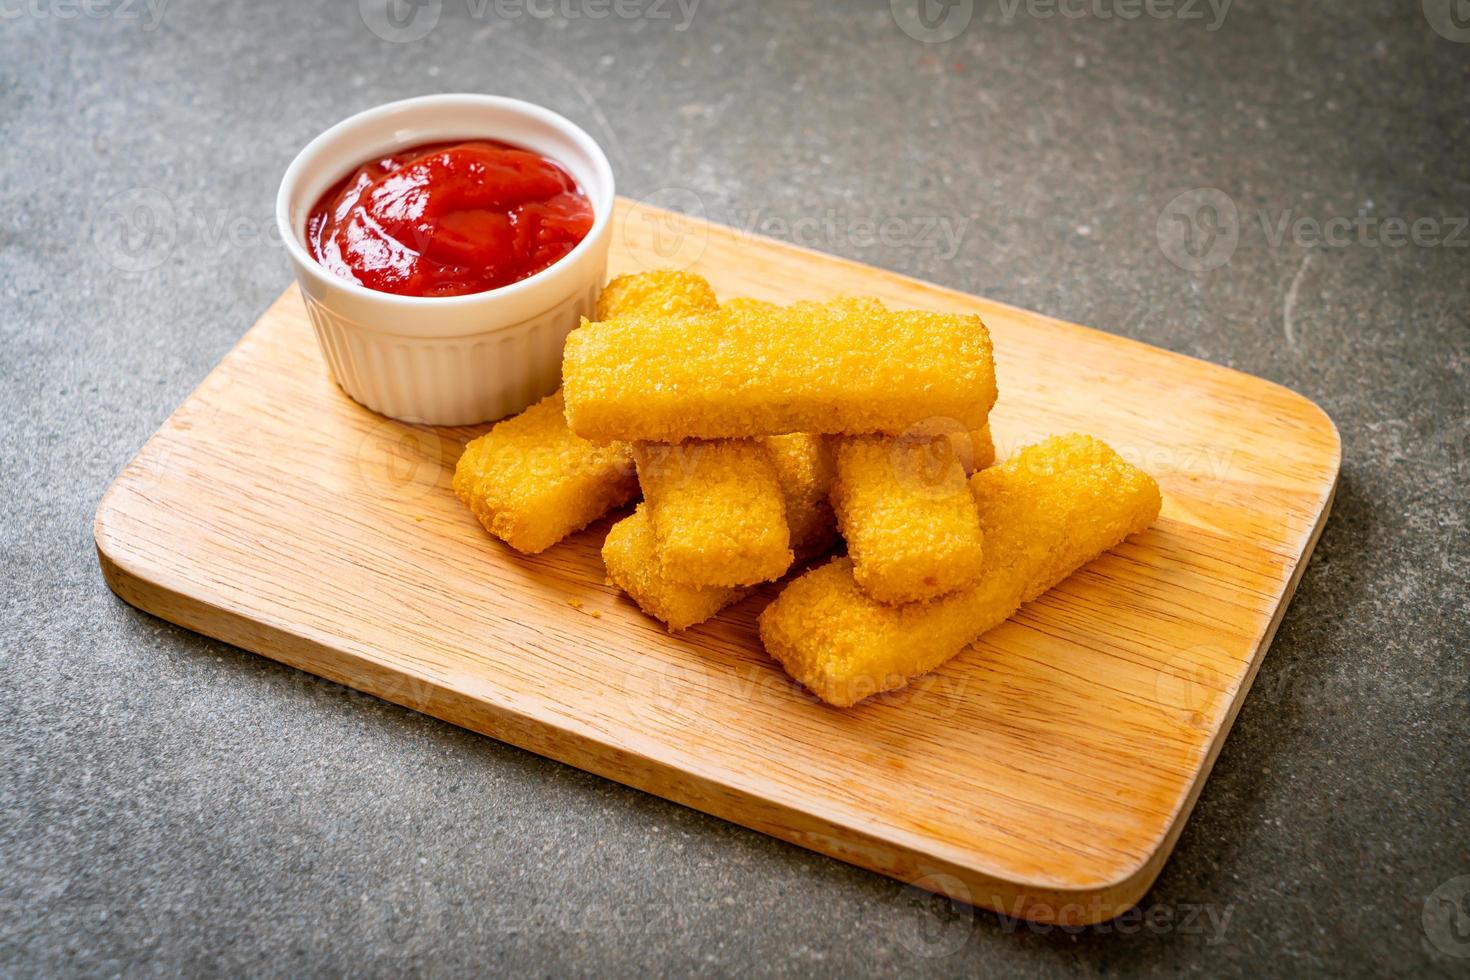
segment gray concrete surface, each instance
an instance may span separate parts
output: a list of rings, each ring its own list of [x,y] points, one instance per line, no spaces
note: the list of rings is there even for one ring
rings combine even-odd
[[[332,4],[17,0],[0,4],[0,346],[4,584],[0,706],[0,974],[78,974],[881,974],[997,975],[1470,974],[1470,732],[1466,623],[1470,233],[1470,29],[1458,29],[1448,2],[1135,6],[1124,0],[1067,2],[1065,17],[1042,0],[990,0],[948,8],[957,37],[926,43],[900,30],[888,5],[673,3],[443,0],[392,26],[378,0]],[[451,90],[511,93],[559,108],[608,144],[624,193],[700,208],[709,216],[1147,341],[1277,380],[1320,402],[1340,426],[1346,455],[1336,512],[1183,838],[1145,904],[1145,922],[1068,934],[947,907],[880,878],[300,674],[134,612],[103,587],[91,548],[91,513],[111,478],[289,280],[286,258],[268,236],[276,182],[308,138],[348,113],[399,96]],[[921,231],[943,217],[953,244]]]

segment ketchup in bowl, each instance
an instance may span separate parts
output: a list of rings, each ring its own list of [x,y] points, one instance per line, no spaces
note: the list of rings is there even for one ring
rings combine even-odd
[[[595,220],[591,203],[572,177],[556,162],[533,152],[492,140],[424,144],[364,163],[316,201],[307,221],[307,246],[313,257],[332,273],[374,290],[408,296],[454,296],[487,291],[528,278],[566,256],[589,232]]]

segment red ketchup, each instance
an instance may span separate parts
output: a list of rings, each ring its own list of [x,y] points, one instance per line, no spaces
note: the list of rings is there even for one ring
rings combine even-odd
[[[523,280],[565,257],[590,231],[594,218],[591,203],[572,178],[559,164],[538,154],[493,140],[427,144],[366,162],[323,195],[312,210],[307,223],[307,244],[314,258],[334,274],[375,290],[407,296],[452,296],[482,292]]]

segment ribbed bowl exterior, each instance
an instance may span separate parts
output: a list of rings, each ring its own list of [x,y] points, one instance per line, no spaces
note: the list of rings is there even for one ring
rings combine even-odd
[[[380,332],[351,322],[306,296],[306,306],[324,357],[335,380],[348,395],[371,410],[399,420],[436,425],[465,425],[499,419],[520,411],[559,387],[564,339],[584,315],[591,317],[602,279],[600,275],[591,285],[535,317],[479,334],[442,339],[413,337]]]

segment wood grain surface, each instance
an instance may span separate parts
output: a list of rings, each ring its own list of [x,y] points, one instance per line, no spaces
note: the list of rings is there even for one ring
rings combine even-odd
[[[1000,396],[992,421],[999,455],[1047,434],[1078,429],[1099,436],[1158,479],[1166,502],[1155,527],[1080,571],[961,655],[908,688],[844,711],[825,706],[793,683],[761,651],[754,618],[776,590],[770,586],[701,627],[672,637],[605,582],[599,552],[607,519],[533,559],[516,554],[485,534],[449,489],[460,447],[485,428],[429,429],[384,420],[353,403],[329,380],[295,287],[281,296],[118,477],[98,508],[94,535],[107,584],[128,603],[183,626],[510,743],[964,902],[1039,921],[1085,923],[1108,919],[1139,901],[1171,850],[1257,670],[1327,514],[1339,471],[1340,443],[1332,422],[1311,402],[1274,384],[1156,348],[863,266],[622,200],[610,274],[675,264],[705,274],[723,298],[742,294],[783,302],[848,293],[874,296],[896,306],[980,313],[994,335]]]

